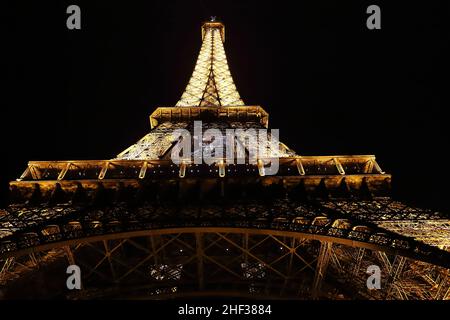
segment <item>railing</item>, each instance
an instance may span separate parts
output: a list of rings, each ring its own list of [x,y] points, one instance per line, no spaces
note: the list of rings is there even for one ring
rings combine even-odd
[[[432,255],[439,259],[448,259],[449,254],[417,242],[411,239],[387,233],[355,231],[350,228],[337,228],[327,225],[323,226],[311,224],[302,224],[294,222],[279,222],[276,218],[271,220],[267,219],[234,219],[209,219],[191,219],[187,220],[177,219],[156,220],[152,219],[132,220],[102,220],[72,221],[58,225],[52,225],[53,234],[46,231],[48,227],[44,227],[38,232],[23,232],[4,238],[0,243],[0,254],[4,254],[41,245],[55,243],[64,240],[75,240],[102,235],[115,234],[125,232],[173,228],[212,227],[263,229],[304,233],[358,241],[376,245],[387,248],[404,250],[427,257]]]
[[[245,175],[265,176],[264,164],[270,163],[272,159],[260,159],[252,163],[236,164],[225,159],[218,159],[216,164],[209,165],[203,164],[194,164],[187,160],[178,165],[169,160],[96,160],[74,161],[30,161],[28,167],[17,181],[36,181],[93,180],[116,179],[139,179],[165,177],[179,177],[200,176],[204,175],[226,177],[224,176]],[[374,156],[368,155],[366,156],[303,156],[279,158],[279,171],[277,175],[288,176],[320,176],[383,175],[384,173],[378,165]]]

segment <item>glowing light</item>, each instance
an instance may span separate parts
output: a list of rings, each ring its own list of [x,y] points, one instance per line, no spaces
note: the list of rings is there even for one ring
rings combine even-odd
[[[223,43],[223,25],[216,22],[214,23],[205,23],[203,27],[204,33],[202,46],[192,75],[186,88],[176,106],[241,106],[245,104],[240,97],[232,78],[228,65]]]

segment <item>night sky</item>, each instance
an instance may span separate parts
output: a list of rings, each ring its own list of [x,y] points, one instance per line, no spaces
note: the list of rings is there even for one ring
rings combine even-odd
[[[446,180],[450,178],[445,154],[448,146],[447,121],[449,77],[443,66],[448,59],[450,5],[448,1],[329,1],[120,1],[19,1],[2,4],[6,19],[6,37],[4,44],[6,75],[0,123],[2,146],[0,173],[1,199],[4,205],[8,181],[19,177],[29,160],[110,159],[147,133],[150,129],[148,116],[158,106],[173,106],[182,94],[192,72],[201,45],[200,24],[212,15],[224,22],[226,27],[225,47],[231,72],[242,98],[247,105],[260,105],[270,112],[270,127],[280,129],[281,141],[302,155],[359,154],[375,154],[382,168],[392,174],[395,197],[432,208],[448,209]],[[66,7],[71,4],[80,5],[82,14],[82,30],[67,30],[66,25]],[[382,30],[366,29],[366,7],[374,3],[381,7]]]

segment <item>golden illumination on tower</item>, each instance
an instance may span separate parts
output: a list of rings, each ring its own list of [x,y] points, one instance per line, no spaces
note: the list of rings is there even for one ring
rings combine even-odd
[[[213,20],[202,25],[202,46],[194,72],[180,101],[174,106],[157,107],[150,116],[151,132],[113,159],[96,160],[30,161],[21,176],[10,184],[11,204],[0,213],[0,298],[13,299],[59,298],[78,299],[156,299],[208,296],[279,299],[367,299],[450,300],[450,221],[447,214],[408,205],[391,197],[391,175],[383,171],[373,155],[300,155],[278,140],[278,134],[269,130],[269,114],[260,106],[244,106],[228,70],[223,44],[225,37],[223,24]],[[66,274],[65,258],[70,265],[83,261],[83,289],[69,293],[64,285],[65,281],[55,273]],[[382,287],[376,290],[368,287],[368,272],[374,265],[380,269]],[[172,153],[183,139],[194,149],[182,152],[183,158],[177,164],[172,158]],[[212,139],[202,133],[212,129],[223,134],[223,139]],[[62,279],[60,285],[41,279]],[[184,130],[185,136],[174,135],[175,130]],[[204,156],[211,157],[214,151],[214,161],[206,162]],[[266,170],[276,164],[276,172]],[[268,139],[259,139],[265,132]]]
[[[232,78],[228,65],[224,47],[223,45],[225,38],[225,29],[223,23],[213,21],[204,23],[202,27],[202,45],[193,73],[185,90],[180,99],[175,106],[180,107],[189,107],[198,106],[202,107],[221,106],[241,106],[245,104],[240,97]]]

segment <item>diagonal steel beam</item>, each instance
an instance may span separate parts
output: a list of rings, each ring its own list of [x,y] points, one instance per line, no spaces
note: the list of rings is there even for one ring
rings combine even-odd
[[[329,242],[321,241],[317,263],[316,270],[313,282],[312,291],[312,296],[315,300],[319,297],[321,285],[327,271],[332,251],[333,243]]]
[[[403,292],[399,286],[396,286],[396,282],[400,276],[404,268],[406,260],[406,258],[398,255],[396,255],[389,271],[389,275],[387,281],[387,285],[385,299],[387,299],[392,295],[394,287],[395,288],[399,291],[399,295],[401,299],[408,295],[407,294]]]
[[[108,259],[108,256],[105,251],[103,251],[98,248],[94,245],[90,243],[87,243],[87,246],[91,247],[95,251],[102,255],[102,257],[98,263],[93,267],[92,266],[91,271],[87,276],[89,277],[92,273],[93,271],[98,269],[98,268],[104,261]],[[124,239],[117,245],[113,248],[114,249],[109,250],[110,257],[112,256],[110,255],[123,245],[126,241],[126,239]],[[121,264],[127,267],[129,266],[122,262],[118,262]],[[118,260],[116,259],[115,259],[116,261]]]
[[[124,274],[119,278],[118,277],[117,281],[121,281],[122,280],[130,274],[136,270],[142,265],[156,255],[167,246],[180,236],[180,234],[177,235],[177,236],[167,241],[153,252],[154,253],[150,253],[147,257],[142,260],[132,268],[130,269]]]
[[[195,234],[196,242],[197,263],[197,275],[199,283],[198,282],[199,287],[199,291],[204,289],[204,266],[203,259],[204,255],[203,246],[203,233],[197,233]]]
[[[233,241],[225,237],[218,233],[216,233],[220,236],[225,240],[237,248],[241,250],[246,253],[246,254],[267,267],[284,279],[288,278],[285,276],[287,275],[285,275],[271,266],[261,259],[253,254],[248,250],[245,250],[244,248],[237,244]]]
[[[354,263],[353,270],[352,268],[351,274],[352,276],[356,276],[359,273],[364,255],[365,255],[365,248],[358,248],[356,260]]]
[[[243,278],[242,277],[242,276],[236,273],[226,266],[219,262],[213,258],[207,255],[203,255],[204,258],[210,261],[215,264],[221,268],[225,270],[239,279]]]
[[[103,240],[104,250],[105,248],[105,254],[107,257],[111,272],[111,273],[113,277],[114,283],[116,280],[116,273],[113,264],[111,256],[113,252],[112,253],[109,247],[109,243],[108,240]]]
[[[69,265],[76,265],[74,255],[70,247],[71,246],[64,246],[65,255],[66,255]]]

